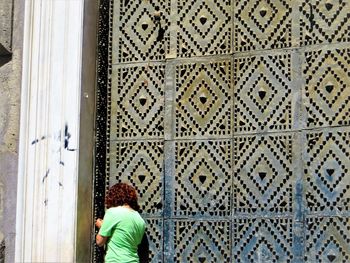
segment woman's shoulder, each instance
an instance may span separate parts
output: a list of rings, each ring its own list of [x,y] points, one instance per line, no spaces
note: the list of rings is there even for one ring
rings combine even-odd
[[[108,209],[107,208],[107,212],[115,214],[139,214],[138,212],[130,208],[122,206],[118,206],[116,207],[112,207]]]
[[[146,226],[146,222],[139,212],[134,211],[137,213],[135,213],[135,217],[136,217],[139,223],[140,224],[144,226],[145,227]]]
[[[117,214],[122,213],[126,210],[123,209],[123,207],[119,206],[115,207],[111,207],[107,209],[106,213]]]

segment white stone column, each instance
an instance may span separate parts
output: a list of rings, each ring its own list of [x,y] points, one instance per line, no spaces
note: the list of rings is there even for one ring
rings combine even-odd
[[[79,150],[78,145],[81,84],[83,17],[84,0],[25,0],[25,9],[21,103],[20,141],[18,179],[16,237],[16,262],[75,262],[76,209],[77,203],[78,156]]]

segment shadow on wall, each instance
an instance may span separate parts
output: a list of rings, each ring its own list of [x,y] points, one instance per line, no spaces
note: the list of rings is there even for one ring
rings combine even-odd
[[[11,60],[12,57],[10,52],[8,52],[8,51],[0,42],[0,67],[7,63]]]
[[[4,263],[5,261],[5,240],[3,239],[0,245],[0,263]]]

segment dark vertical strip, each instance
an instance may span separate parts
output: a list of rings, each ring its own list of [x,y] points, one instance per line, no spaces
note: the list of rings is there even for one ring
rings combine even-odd
[[[95,125],[96,100],[97,64],[97,40],[98,10],[98,3],[94,1],[84,1],[83,37],[82,53],[81,90],[80,106],[79,157],[78,177],[77,210],[76,252],[75,257],[75,262],[80,263],[91,262],[93,254],[92,245],[94,241],[93,208],[94,175]],[[66,136],[70,136],[67,127]],[[67,149],[69,148],[68,141],[66,143]],[[65,165],[61,161],[59,165]],[[44,140],[43,136],[40,140]]]
[[[98,36],[97,40],[98,44],[97,65],[97,77],[96,100],[96,125],[95,164],[94,187],[94,219],[104,217],[104,201],[106,185],[106,167],[108,140],[107,136],[108,118],[108,102],[109,86],[108,71],[110,66],[108,61],[109,49],[109,42],[110,0],[99,0],[99,7]],[[104,252],[103,248],[98,248],[94,242],[93,245],[93,262],[103,262]]]

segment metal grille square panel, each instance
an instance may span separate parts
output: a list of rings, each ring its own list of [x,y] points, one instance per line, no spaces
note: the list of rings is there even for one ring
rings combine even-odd
[[[138,192],[140,199],[140,203],[143,214],[161,215],[163,206],[163,164],[164,144],[162,141],[142,142],[137,141],[133,142],[127,141],[123,142],[111,142],[111,148],[110,163],[109,184],[112,185],[118,182],[126,182],[135,186]]]
[[[325,43],[350,42],[350,27],[349,23],[350,7],[349,1],[345,0],[330,1],[328,0],[308,0],[306,1],[301,1],[300,8],[300,24],[301,36],[300,34],[301,42],[305,45]]]
[[[231,75],[231,60],[224,60],[219,62],[188,63],[182,64],[176,66],[176,75],[175,79],[176,91],[175,133],[177,138],[210,137],[228,137],[231,135],[232,121],[232,98]]]
[[[277,212],[281,213],[292,212],[293,198],[293,183],[294,181],[292,167],[292,146],[293,140],[292,135],[273,135],[269,136],[239,136],[234,138],[234,163],[235,169],[233,183],[234,181],[234,210],[238,213],[245,213],[249,214],[259,212]]]
[[[176,161],[175,168],[175,181],[173,186],[175,193],[175,208],[174,215],[180,215],[193,216],[197,215],[222,216],[229,216],[231,208],[231,187],[232,183],[231,178],[231,141],[205,141],[193,142],[185,141],[176,143],[175,150]]]
[[[292,87],[291,82],[292,78],[291,67],[291,57],[290,53],[284,53],[282,54],[256,56],[240,57],[234,59],[235,68],[234,75],[234,124],[235,132],[250,132],[264,130],[284,130],[292,128]]]
[[[175,238],[174,236],[175,243],[174,247],[175,249],[174,262],[230,262],[230,221],[184,221],[175,221]]]
[[[130,62],[152,60],[164,60],[166,55],[169,51],[170,43],[169,32],[170,20],[169,22],[170,8],[170,0],[148,1],[115,0],[113,8],[114,12],[113,19],[113,26],[112,30],[113,34],[113,43],[112,47],[113,51],[113,63],[124,62]]]
[[[310,127],[350,125],[350,88],[350,48],[341,48],[339,49],[321,49],[311,50],[304,53],[305,62],[303,67],[306,82],[304,94],[305,94],[304,103],[307,113],[307,125]]]
[[[350,168],[350,150],[349,146],[350,140],[350,129],[344,130],[336,130],[321,132],[311,132],[306,134],[307,143],[305,165],[304,171],[305,175],[304,183],[305,187],[307,207],[311,211],[350,211],[350,178],[349,174]]]
[[[247,219],[233,219],[233,237],[234,235],[233,254],[234,262],[292,262],[293,258],[293,241],[292,220],[288,218],[270,218],[266,219],[256,218],[251,218]]]
[[[342,218],[338,217],[326,217],[322,218],[318,217],[310,217],[306,219],[307,226],[306,235],[306,249],[305,262],[349,262],[350,258],[350,218],[346,217]]]
[[[235,51],[247,51],[257,49],[280,48],[292,46],[292,6],[293,2],[290,0],[265,0],[261,1],[251,0],[246,0],[242,1],[235,1],[234,10],[234,47]]]
[[[115,139],[144,138],[164,138],[164,84],[165,64],[145,64],[147,65],[132,66],[114,67],[112,84],[116,89],[112,89],[111,100],[111,140]]]
[[[214,0],[210,1],[196,0],[191,1],[175,0],[176,2],[177,13],[176,28],[176,51],[178,57],[183,57],[207,55],[228,54],[231,52],[232,39],[231,32],[232,25],[231,16],[231,0]]]

